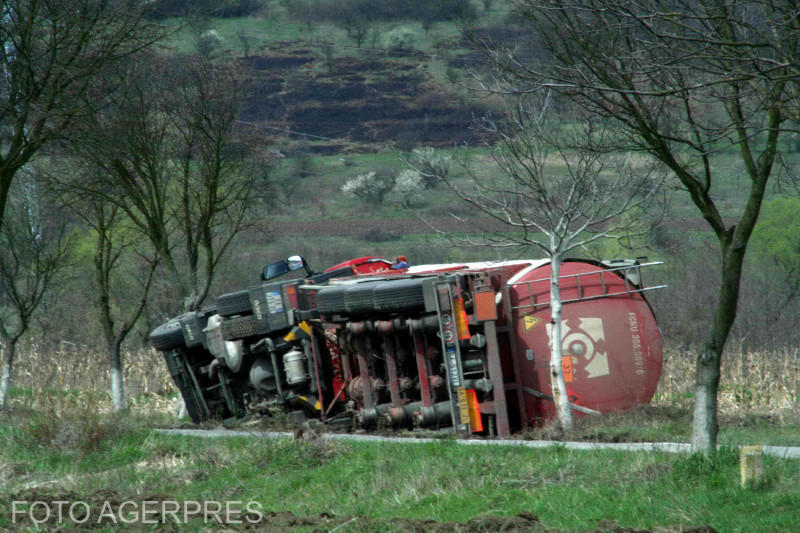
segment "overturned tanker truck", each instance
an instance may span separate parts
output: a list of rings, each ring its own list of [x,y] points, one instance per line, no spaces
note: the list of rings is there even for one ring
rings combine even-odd
[[[152,331],[151,343],[161,351],[193,421],[245,415],[285,416],[294,422],[310,418],[341,427],[382,428],[451,428],[458,433],[503,437],[555,415],[549,372],[550,349],[549,260],[527,260],[415,266],[393,270],[391,261],[375,257],[357,258],[315,275],[301,257],[297,256],[266,266],[259,285],[217,297],[215,306],[178,316]],[[644,293],[657,288],[643,285],[642,270],[655,264],[629,260],[599,262],[569,259],[561,267],[563,370],[571,407],[578,413],[603,413],[647,403],[654,393],[663,363],[660,333]],[[275,280],[289,272],[304,269],[303,278]]]

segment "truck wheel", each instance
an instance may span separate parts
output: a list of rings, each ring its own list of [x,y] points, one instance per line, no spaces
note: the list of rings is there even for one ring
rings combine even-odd
[[[249,291],[245,290],[225,294],[218,296],[216,300],[216,308],[219,315],[224,317],[238,315],[251,314],[252,310],[249,295]]]
[[[184,350],[169,350],[161,352],[164,358],[171,376],[185,402],[187,412],[194,423],[199,423],[208,419],[208,413],[201,395],[190,375],[186,359]]]
[[[151,332],[150,337],[150,341],[154,348],[160,351],[169,350],[185,345],[184,337],[180,321],[181,317],[176,317],[161,325]]]

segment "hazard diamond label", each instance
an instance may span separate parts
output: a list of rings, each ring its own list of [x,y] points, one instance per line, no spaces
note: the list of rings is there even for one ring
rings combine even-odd
[[[522,317],[523,321],[524,330],[527,332],[541,322],[541,319],[538,318],[531,315],[525,315]]]

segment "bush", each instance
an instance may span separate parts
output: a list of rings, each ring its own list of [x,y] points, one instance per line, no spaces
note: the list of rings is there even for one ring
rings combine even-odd
[[[385,171],[374,171],[360,175],[346,182],[342,188],[342,193],[359,198],[365,204],[382,204],[385,197],[393,188],[395,183],[396,178],[392,173]]]
[[[435,187],[437,183],[443,180],[448,176],[452,163],[452,157],[448,154],[436,151],[432,148],[419,148],[413,150],[408,159],[411,166],[418,171],[421,176],[422,184],[425,189],[429,189]]]
[[[379,228],[371,228],[362,234],[362,240],[372,243],[378,243],[396,240],[400,237],[399,233],[395,231],[386,230]]]
[[[294,177],[302,179],[313,176],[316,173],[314,161],[311,155],[304,153],[299,153],[294,159],[292,172]]]
[[[202,55],[207,57],[211,55],[222,47],[224,40],[215,29],[209,29],[198,36],[197,43],[198,49]]]
[[[414,200],[418,198],[425,188],[424,184],[423,177],[418,171],[407,169],[400,172],[395,181],[393,192],[399,196],[404,207],[410,207]]]
[[[20,418],[15,438],[19,446],[29,448],[48,448],[81,453],[88,453],[101,449],[105,443],[114,441],[123,434],[133,430],[132,421],[128,415],[100,412],[98,402],[90,397],[53,399],[43,409],[30,412]]]
[[[413,48],[413,32],[405,28],[395,28],[386,33],[384,37],[384,45],[387,51],[392,54],[400,54]]]

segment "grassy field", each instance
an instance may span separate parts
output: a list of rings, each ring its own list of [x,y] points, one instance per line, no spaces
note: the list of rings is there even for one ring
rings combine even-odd
[[[738,451],[725,449],[709,459],[683,455],[597,451],[577,452],[558,447],[536,450],[507,447],[462,447],[448,439],[429,444],[347,443],[318,437],[278,440],[238,438],[204,439],[156,434],[140,427],[134,421],[101,416],[90,432],[81,426],[81,417],[60,419],[53,434],[23,416],[6,416],[0,433],[2,489],[0,528],[15,528],[44,518],[41,505],[26,515],[32,504],[19,504],[13,517],[10,502],[85,501],[95,518],[108,500],[113,508],[130,501],[127,512],[144,501],[233,502],[260,511],[247,519],[260,519],[260,531],[497,531],[505,523],[520,531],[619,531],[623,528],[647,529],[709,525],[718,531],[758,532],[795,531],[800,520],[800,496],[797,491],[797,462],[764,457],[765,476],[757,488],[744,489],[739,486]],[[184,525],[182,517],[164,516],[167,530],[214,530],[198,516]],[[114,530],[111,518],[91,527]],[[131,529],[146,530],[152,526],[135,523]],[[244,529],[245,525],[227,524],[227,530]],[[52,528],[59,525],[53,516],[46,526]]]

